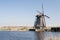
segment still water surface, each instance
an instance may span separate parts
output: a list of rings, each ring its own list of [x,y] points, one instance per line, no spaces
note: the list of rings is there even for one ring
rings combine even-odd
[[[22,32],[16,31],[12,31],[14,32],[8,31],[0,31],[0,40],[38,40],[36,34],[35,36],[35,32],[30,32],[32,31],[28,32],[24,32],[20,31]]]
[[[20,31],[0,31],[0,40],[41,40],[38,38],[40,38],[38,34],[39,34],[41,33],[39,33],[32,31],[28,31],[24,32]],[[60,32],[45,32],[42,34],[40,35],[43,35],[43,38],[45,38],[45,40],[47,40],[47,38],[54,37],[55,38],[60,37]]]

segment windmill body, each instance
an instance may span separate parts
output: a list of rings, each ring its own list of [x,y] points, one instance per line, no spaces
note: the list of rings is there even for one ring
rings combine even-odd
[[[44,14],[40,13],[41,14],[36,15],[36,19],[35,23],[34,27],[35,25],[35,28],[45,27],[46,26],[45,23],[45,19]]]
[[[36,15],[36,20],[34,26],[36,28],[38,28],[43,27],[41,28],[45,27],[46,27],[45,17],[50,18],[46,15],[44,15],[43,4],[42,7],[42,12],[38,11],[36,11],[40,14]]]

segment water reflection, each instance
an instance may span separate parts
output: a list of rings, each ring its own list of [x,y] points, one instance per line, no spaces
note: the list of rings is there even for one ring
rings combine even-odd
[[[36,32],[36,34],[39,40],[44,40],[45,37],[44,32]]]
[[[36,34],[39,40],[60,40],[60,32],[37,32]]]
[[[45,40],[60,40],[60,32],[45,32]]]
[[[0,40],[60,40],[60,32],[40,32],[28,31],[25,32],[15,31],[10,32],[12,31],[0,31]]]

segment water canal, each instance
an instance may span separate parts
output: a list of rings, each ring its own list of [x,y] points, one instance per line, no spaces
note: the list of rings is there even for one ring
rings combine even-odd
[[[22,31],[24,32],[20,31],[0,31],[0,40],[50,40],[52,38],[56,38],[53,40],[57,40],[57,38],[60,38],[60,32],[40,32],[28,31]]]

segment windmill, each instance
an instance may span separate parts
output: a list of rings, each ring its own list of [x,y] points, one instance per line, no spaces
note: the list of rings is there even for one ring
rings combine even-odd
[[[49,18],[51,18],[46,15],[44,15],[43,3],[42,5],[42,12],[38,11],[36,11],[40,14],[36,15],[36,20],[34,26],[35,28],[39,28],[42,27],[42,28],[47,26],[46,25],[45,17]]]

